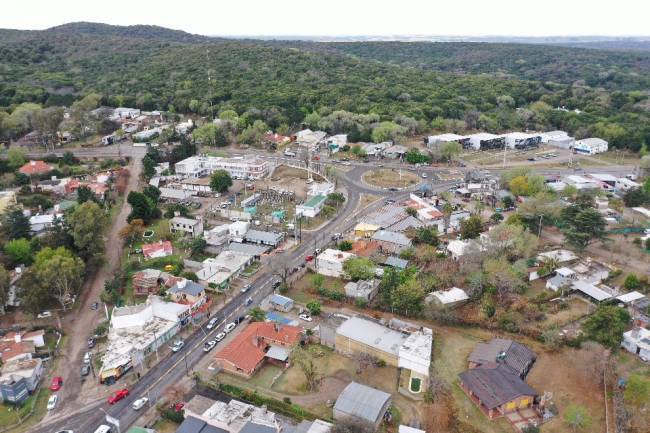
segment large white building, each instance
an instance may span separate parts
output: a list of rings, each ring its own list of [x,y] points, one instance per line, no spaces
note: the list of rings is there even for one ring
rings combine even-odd
[[[549,131],[541,134],[542,138],[542,143],[552,146],[565,149],[569,149],[573,147],[575,141],[574,137],[569,136],[565,131],[555,130],[557,131]]]
[[[428,136],[425,141],[425,143],[429,148],[446,143],[450,142],[459,141],[467,137],[456,134],[450,133],[446,133],[444,134],[436,135],[432,136]]]
[[[316,257],[316,269],[319,274],[339,278],[344,275],[343,264],[346,260],[357,256],[354,254],[333,249],[327,249]]]
[[[511,133],[505,134],[505,143],[508,148],[515,149],[520,149],[522,150],[537,147],[542,143],[542,134],[532,134],[520,132],[513,132]]]
[[[227,158],[211,156],[192,156],[175,164],[175,171],[178,176],[195,178],[208,176],[218,170],[224,170],[228,172],[232,178],[239,179],[250,179],[254,180],[264,178],[269,172],[270,167],[268,162],[255,157],[239,157]]]
[[[584,154],[592,155],[605,152],[608,150],[608,142],[600,138],[588,138],[576,141],[573,147],[574,152]]]

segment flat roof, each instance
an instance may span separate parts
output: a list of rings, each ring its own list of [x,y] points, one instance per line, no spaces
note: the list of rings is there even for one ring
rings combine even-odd
[[[589,296],[599,302],[613,297],[608,293],[594,285],[590,283],[584,281],[578,280],[573,283],[573,288]]]
[[[400,332],[391,329],[376,322],[358,317],[353,317],[340,325],[336,332],[343,336],[391,354],[398,355],[399,350],[408,337]]]

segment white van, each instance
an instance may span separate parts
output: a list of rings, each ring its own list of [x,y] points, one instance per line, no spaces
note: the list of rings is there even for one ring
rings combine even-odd
[[[112,429],[109,426],[102,424],[93,432],[96,433],[112,433]]]

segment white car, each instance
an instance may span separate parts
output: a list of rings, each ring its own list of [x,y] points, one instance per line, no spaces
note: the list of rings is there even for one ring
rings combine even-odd
[[[180,351],[184,346],[184,341],[180,340],[174,343],[171,350],[175,353]]]
[[[84,355],[83,359],[83,363],[86,364],[90,364],[92,355],[91,356],[91,352],[86,352]]]
[[[215,338],[215,341],[218,342],[222,341],[226,336],[226,334],[222,332],[222,333],[217,334]]]
[[[148,398],[146,397],[141,397],[133,402],[132,407],[133,410],[137,411],[144,407],[147,403],[148,402]]]
[[[216,318],[211,319],[208,323],[206,327],[207,327],[208,331],[209,330],[215,327],[218,322],[218,318],[214,317]]]
[[[422,173],[421,176],[421,177],[425,179],[429,176],[425,173]]]
[[[52,313],[49,311],[43,311],[43,312],[38,314],[36,318],[43,319],[52,317]]]
[[[216,345],[217,344],[216,340],[210,340],[212,341],[207,341],[204,345],[203,350],[204,352],[208,352],[213,349]]]
[[[306,313],[303,313],[299,315],[299,317],[300,319],[305,321],[310,322],[313,320],[311,316],[310,315]]]
[[[224,329],[225,333],[230,333],[236,326],[237,325],[233,322],[231,322],[226,325]]]
[[[55,394],[54,394],[50,396],[47,403],[47,410],[49,411],[54,409],[58,401],[58,396]]]

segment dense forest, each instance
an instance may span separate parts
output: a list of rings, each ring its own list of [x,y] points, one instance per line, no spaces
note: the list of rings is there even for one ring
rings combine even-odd
[[[18,103],[31,102],[47,106],[69,105],[91,92],[102,95],[102,104],[208,115],[225,110],[248,113],[251,123],[258,118],[273,128],[283,125],[297,126],[309,119],[331,117],[333,111],[372,115],[380,121],[395,121],[413,132],[425,132],[431,129],[460,131],[480,129],[496,132],[521,129],[565,129],[579,137],[599,135],[614,145],[638,150],[644,143],[650,143],[650,53],[608,51],[512,44],[426,43],[365,42],[361,43],[327,43],[214,39],[151,26],[119,27],[88,23],[74,23],[43,31],[0,30],[0,106],[10,113]],[[571,111],[555,110],[561,105]]]

